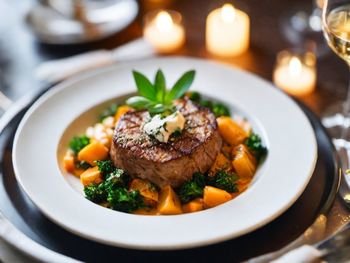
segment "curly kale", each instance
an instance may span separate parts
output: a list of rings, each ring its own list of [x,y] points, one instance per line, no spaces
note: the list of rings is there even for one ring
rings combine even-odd
[[[130,181],[130,177],[124,170],[116,168],[113,172],[109,173],[106,177],[106,179],[104,183],[105,184],[107,189],[114,189],[118,187],[127,187]]]
[[[117,188],[108,192],[107,200],[113,209],[119,211],[126,212],[130,212],[136,210],[145,206],[142,198],[139,192],[140,191],[129,191],[125,188]]]
[[[202,197],[203,195],[203,190],[205,186],[205,176],[200,173],[194,173],[192,178],[191,180],[184,183],[177,191],[179,197],[182,203],[186,203],[198,197]]]
[[[85,197],[89,200],[96,203],[102,203],[100,202],[106,201],[107,195],[107,193],[104,184],[100,184],[96,185],[97,184],[92,184],[90,185],[85,187],[84,189]]]
[[[200,93],[195,91],[191,91],[186,93],[186,97],[192,101],[197,103],[204,107],[208,108],[213,112],[216,117],[225,116],[231,116],[229,108],[223,104],[218,102],[216,103],[210,100],[207,100],[203,99]]]
[[[226,106],[223,104],[219,103],[215,103],[215,105],[214,103],[211,109],[214,114],[216,117],[225,116],[230,116],[230,111],[227,106]]]
[[[81,149],[82,149],[90,143],[90,139],[85,135],[81,136],[74,136],[72,140],[71,140],[69,144],[69,148],[73,151],[75,155],[77,155]]]
[[[253,133],[245,140],[245,144],[254,155],[259,162],[267,153],[267,148],[263,146],[262,141],[259,135]]]
[[[106,160],[104,161],[96,161],[96,163],[100,172],[104,175],[111,173],[116,170],[116,168],[111,160]]]
[[[144,206],[143,200],[138,191],[128,191],[128,186],[130,181],[130,177],[124,170],[116,168],[110,160],[105,161],[98,161],[96,162],[100,172],[101,172],[105,179],[103,182],[97,185],[96,184],[92,184],[84,188],[84,191],[86,198],[96,203],[108,202],[111,207],[116,210],[126,212],[130,212]]]
[[[224,171],[219,171],[213,176],[208,176],[207,179],[207,184],[226,191],[230,193],[237,192],[238,192],[237,185],[238,176],[236,174],[232,173],[228,173]]]
[[[101,123],[105,118],[106,118],[110,116],[114,116],[116,113],[118,109],[119,105],[115,103],[115,104],[110,105],[107,109],[100,114],[99,119]]]
[[[75,163],[75,167],[78,169],[82,169],[85,170],[91,167],[91,165],[85,161],[78,161]]]

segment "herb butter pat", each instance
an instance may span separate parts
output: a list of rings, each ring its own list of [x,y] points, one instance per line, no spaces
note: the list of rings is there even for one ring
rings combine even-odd
[[[163,117],[159,114],[158,114],[151,118],[149,122],[146,123],[143,127],[144,132],[150,136],[154,137],[156,139],[161,142],[168,142],[169,139],[171,135],[175,132],[180,132],[183,130],[185,123],[185,119],[183,115],[178,111],[177,111],[166,117],[162,118]]]

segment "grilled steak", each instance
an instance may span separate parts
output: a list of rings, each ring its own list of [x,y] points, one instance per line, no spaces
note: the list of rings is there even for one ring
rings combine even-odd
[[[172,138],[168,143],[163,143],[151,138],[142,130],[142,126],[150,119],[149,113],[145,111],[131,112],[126,113],[120,120],[116,128],[111,149],[111,157],[115,165],[120,168],[125,169],[132,176],[147,179],[160,186],[170,185],[176,188],[186,181],[192,178],[193,172],[206,172],[212,165],[221,147],[222,141],[217,128],[217,124],[214,114],[208,109],[197,105],[188,100],[178,100],[176,106],[186,119],[185,126],[180,137]]]

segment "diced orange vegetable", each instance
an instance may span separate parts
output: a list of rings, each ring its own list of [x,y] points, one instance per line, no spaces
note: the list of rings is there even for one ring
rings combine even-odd
[[[83,161],[85,161],[91,165],[94,166],[96,165],[95,161],[100,160],[105,160],[108,156],[108,152],[109,152],[108,148],[101,143],[95,141],[84,147],[78,154],[78,160]]]
[[[114,117],[116,122],[118,122],[121,116],[128,112],[128,111],[132,110],[132,108],[126,105],[123,105],[119,107]]]
[[[252,178],[256,170],[256,161],[255,157],[251,154],[245,145],[242,144],[238,146],[233,150],[233,159],[232,164],[237,174],[241,179],[246,180]]]
[[[73,173],[75,168],[75,162],[73,153],[71,151],[67,151],[63,159],[63,164],[66,171],[70,173]]]
[[[205,186],[204,191],[203,198],[204,204],[208,207],[213,207],[219,205],[228,201],[232,199],[231,194],[221,189],[219,189],[215,187],[209,186]]]
[[[164,187],[161,191],[159,199],[158,207],[157,208],[159,213],[164,215],[168,215],[181,214],[182,212],[181,203],[178,197],[170,185]]]
[[[85,170],[81,168],[74,168],[73,174],[78,177],[80,178],[80,175],[85,172]]]
[[[231,162],[224,154],[220,153],[217,156],[213,165],[210,169],[209,174],[214,174],[219,171],[222,170],[226,171],[230,169],[231,169],[232,165]]]
[[[153,201],[158,202],[158,192],[157,190],[149,181],[141,179],[133,179],[130,184],[130,189],[133,190],[138,190],[142,196]]]
[[[102,175],[99,170],[97,166],[95,167],[93,167],[89,168],[80,175],[80,179],[83,185],[86,186],[87,186],[94,183],[94,184],[98,184],[102,182],[103,180]]]
[[[232,152],[232,146],[229,144],[225,142],[224,141],[221,148],[221,152],[226,156],[230,156]]]
[[[230,144],[230,145],[235,146],[243,142],[248,136],[246,132],[236,123],[229,117],[225,116],[220,116],[222,117],[217,118],[219,132],[223,139]]]
[[[142,215],[157,215],[159,214],[157,210],[156,209],[140,208],[142,209],[138,209],[134,211],[133,210],[133,214]]]
[[[203,199],[202,198],[198,198],[191,201],[186,204],[185,203],[182,207],[183,212],[188,213],[200,211],[204,209]]]

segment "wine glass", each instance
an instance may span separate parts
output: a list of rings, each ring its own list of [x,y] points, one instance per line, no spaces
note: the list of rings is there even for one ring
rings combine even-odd
[[[350,0],[325,0],[323,8],[322,20],[323,22],[323,32],[328,44],[332,50],[350,66]],[[330,107],[325,113],[322,120],[323,124],[330,131],[331,135],[335,139],[334,141],[337,147],[345,147],[350,149],[349,145],[348,132],[350,125],[350,88],[348,87],[346,100]]]

